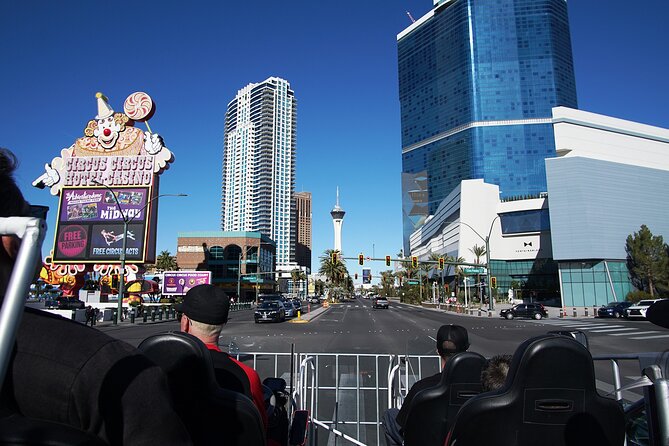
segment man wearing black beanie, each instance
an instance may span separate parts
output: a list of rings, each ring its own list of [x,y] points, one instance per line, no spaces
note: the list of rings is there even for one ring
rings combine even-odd
[[[228,319],[230,300],[226,293],[221,289],[213,285],[206,284],[196,286],[190,289],[185,296],[182,304],[177,305],[177,310],[183,313],[180,323],[181,330],[200,339],[210,351],[217,381],[221,387],[242,393],[251,398],[259,411],[266,429],[269,427],[261,381],[256,371],[227,354],[221,351],[218,345],[219,336]]]

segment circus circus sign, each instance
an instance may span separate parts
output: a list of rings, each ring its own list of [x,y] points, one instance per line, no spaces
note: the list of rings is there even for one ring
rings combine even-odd
[[[137,92],[128,96],[124,103],[124,113],[116,112],[111,108],[106,97],[100,93],[96,93],[98,114],[87,123],[82,136],[69,147],[61,150],[60,155],[45,165],[45,172],[33,182],[34,186],[41,188],[48,187],[52,195],[59,195],[63,187],[84,187],[102,184],[109,186],[151,186],[155,175],[160,174],[174,159],[173,154],[164,145],[162,137],[158,134],[151,132],[148,121],[155,111],[154,103],[147,93]],[[144,122],[148,128],[145,132],[134,126],[136,122]]]
[[[86,124],[82,135],[45,165],[45,172],[32,183],[37,188],[49,188],[52,195],[60,196],[54,246],[52,253],[54,264],[112,264],[118,262],[125,245],[127,263],[149,263],[155,260],[155,241],[157,218],[153,202],[159,195],[157,178],[174,160],[173,153],[165,146],[161,136],[151,131],[148,121],[155,112],[153,100],[147,93],[137,92],[128,96],[123,105],[123,113],[114,111],[103,93],[96,93],[97,115]],[[143,122],[147,130],[135,127],[136,122]]]

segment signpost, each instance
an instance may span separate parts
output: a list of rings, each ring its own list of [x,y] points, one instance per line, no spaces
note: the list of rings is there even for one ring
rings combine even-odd
[[[486,273],[485,268],[481,267],[479,268],[464,268],[463,270],[464,274],[469,275],[485,274]]]

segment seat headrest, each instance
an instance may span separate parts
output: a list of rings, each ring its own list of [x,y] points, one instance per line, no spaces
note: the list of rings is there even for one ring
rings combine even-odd
[[[168,332],[150,336],[140,343],[138,349],[160,366],[167,375],[169,383],[177,383],[180,387],[180,393],[202,386],[212,386],[215,382],[215,378],[211,356],[204,343],[194,336],[183,332]]]

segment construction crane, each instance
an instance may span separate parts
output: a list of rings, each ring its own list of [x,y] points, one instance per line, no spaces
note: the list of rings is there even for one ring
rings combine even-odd
[[[406,11],[407,16],[409,17],[412,23],[415,23],[416,21],[413,17],[409,11]]]

